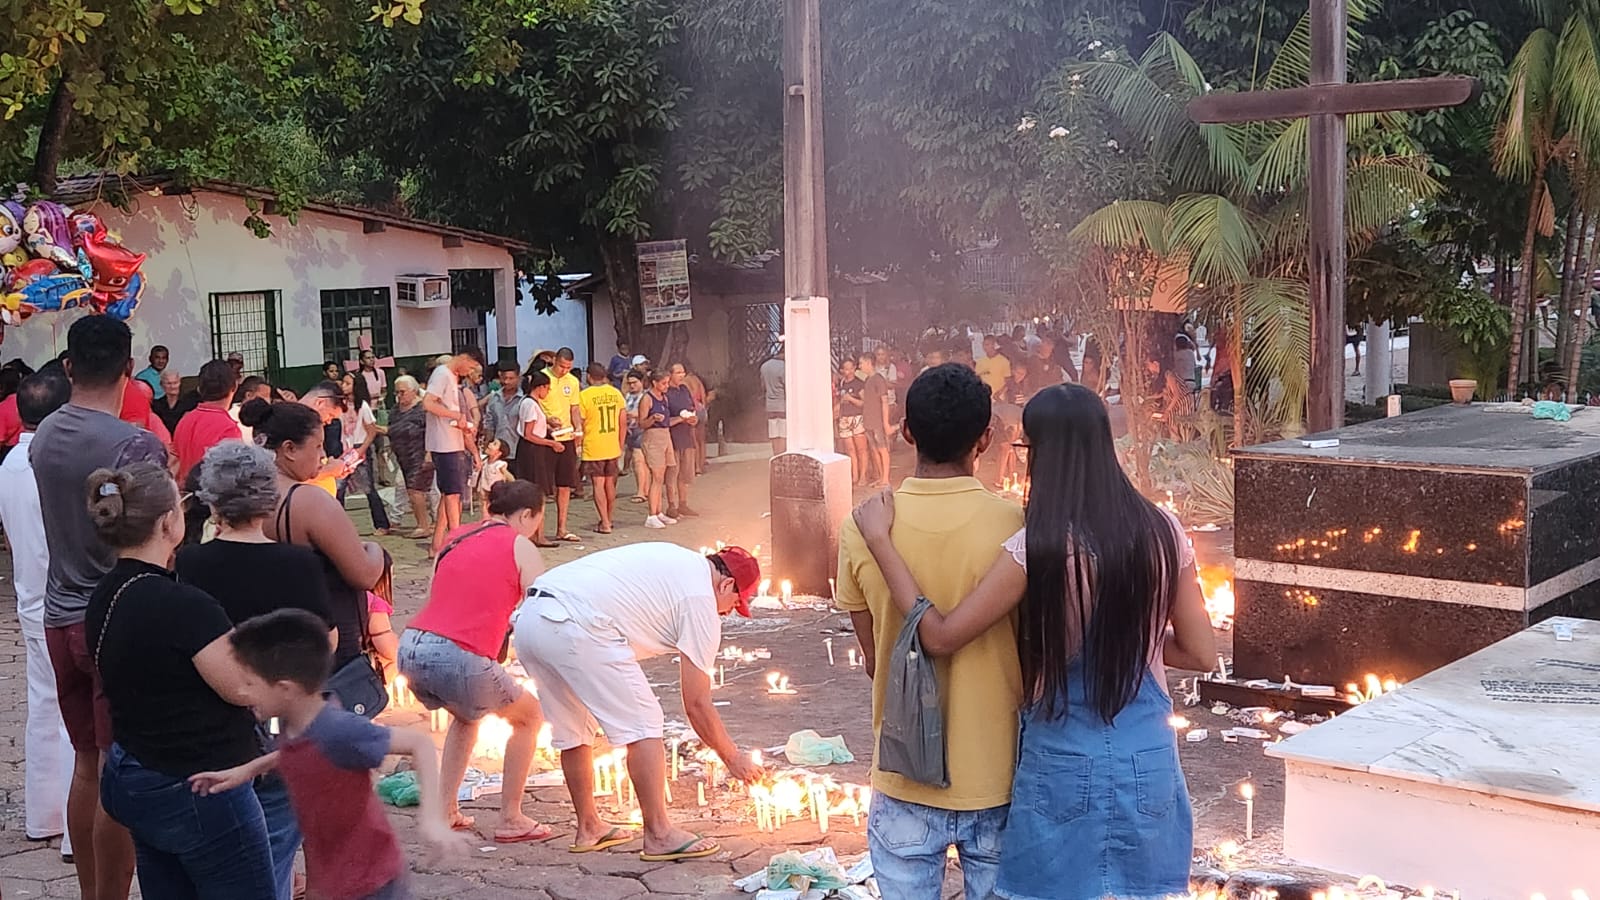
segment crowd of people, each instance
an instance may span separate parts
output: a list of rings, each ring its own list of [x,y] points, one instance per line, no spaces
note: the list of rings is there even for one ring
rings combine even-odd
[[[640,661],[675,654],[688,723],[737,779],[763,777],[725,729],[710,697],[724,614],[749,615],[761,567],[738,546],[707,554],[668,543],[636,542],[548,569],[539,549],[570,541],[569,504],[587,482],[606,532],[615,527],[617,476],[634,469],[649,529],[695,515],[689,493],[704,456],[697,430],[711,395],[681,364],[658,368],[626,351],[577,373],[566,348],[490,371],[476,350],[437,359],[424,387],[406,373],[389,380],[368,355],[297,397],[242,374],[240,360],[206,362],[185,399],[160,347],[135,376],[127,325],[94,315],[74,322],[62,357],[8,384],[20,429],[0,464],[0,519],[11,547],[28,661],[26,827],[31,838],[61,834],[85,898],[125,899],[136,872],[145,897],[404,898],[408,865],[370,784],[386,755],[408,755],[420,783],[422,837],[447,852],[476,824],[457,801],[482,720],[493,714],[510,724],[499,816],[483,833],[500,844],[548,840],[553,830],[522,811],[536,735],[548,721],[574,808],[576,854],[641,842],[645,860],[687,860],[718,853],[717,843],[675,825],[665,801],[664,715]],[[889,482],[889,452],[902,434],[916,455],[913,475],[864,501],[842,528],[835,604],[851,617],[872,683],[874,729],[883,727],[898,635],[910,616],[937,671],[947,748],[943,779],[926,779],[875,760],[867,842],[884,897],[937,898],[950,848],[959,853],[968,898],[1159,896],[1186,891],[1193,819],[1172,733],[1165,666],[1205,670],[1216,657],[1191,549],[1176,519],[1138,494],[1118,462],[1107,404],[1067,356],[1057,335],[1022,333],[926,353],[921,371],[886,346],[841,364],[833,391],[839,440],[863,486]],[[366,493],[376,531],[391,531],[377,486],[379,441],[387,442],[435,568],[424,607],[400,631],[393,622],[390,556],[344,512],[344,492]],[[625,755],[642,806],[642,833],[602,820],[593,801],[593,740],[600,729]],[[425,734],[375,724],[396,673],[425,706],[449,713],[442,753]],[[1032,498],[1024,509],[987,489],[979,466],[1023,443]],[[773,448],[784,438],[782,356],[762,369]],[[1052,866],[1064,842],[1097,854],[1093,865]],[[1173,373],[1201,367],[1193,339],[1179,336]],[[513,651],[539,690],[532,694],[505,667]]]
[[[730,739],[708,697],[724,614],[748,611],[761,571],[753,556],[734,546],[706,555],[669,544],[637,543],[547,570],[539,553],[547,501],[556,498],[559,539],[578,460],[601,504],[614,502],[628,403],[606,366],[589,366],[586,389],[572,385],[572,353],[558,350],[524,374],[499,378],[501,424],[536,454],[512,471],[508,441],[492,436],[488,459],[477,456],[480,413],[494,407],[473,398],[483,359],[471,351],[439,361],[420,400],[414,378],[395,378],[395,414],[385,426],[373,408],[384,387],[366,363],[295,396],[242,376],[235,360],[202,365],[188,402],[169,403],[182,381],[168,376],[166,351],[150,354],[154,381],[168,386],[156,399],[145,371],[134,374],[128,326],[103,316],[74,321],[62,357],[17,377],[10,395],[22,427],[0,464],[0,523],[11,546],[28,658],[26,828],[37,839],[59,835],[85,898],[126,898],[136,874],[144,897],[273,899],[407,897],[405,859],[370,781],[388,755],[410,756],[420,784],[422,838],[448,852],[474,824],[455,800],[483,717],[493,713],[512,723],[496,842],[544,841],[552,832],[520,809],[536,735],[547,714],[573,788],[578,853],[640,840],[646,859],[675,860],[711,855],[718,845],[673,825],[665,805],[644,798],[664,788],[663,712],[638,662],[658,654],[680,655],[689,720],[736,778],[760,774]],[[434,490],[435,570],[425,608],[396,635],[388,552],[360,535],[339,497],[345,488],[366,493],[375,479],[351,484],[386,434],[421,511]],[[597,724],[629,752],[629,768],[644,800],[641,835],[602,824],[575,773],[588,777]],[[427,734],[373,723],[388,701],[385,682],[398,671],[427,706],[451,717],[442,755]],[[460,501],[468,476],[481,473],[482,518],[462,526]],[[542,687],[544,705],[503,667],[512,646]],[[173,429],[153,413],[164,402],[175,412]],[[674,389],[687,379],[678,366],[664,374]],[[681,465],[696,465],[691,437]]]

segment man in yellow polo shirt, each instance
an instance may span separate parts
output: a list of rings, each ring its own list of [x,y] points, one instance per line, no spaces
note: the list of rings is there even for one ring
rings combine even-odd
[[[586,370],[589,385],[581,392],[579,403],[583,435],[582,446],[582,474],[591,480],[599,522],[595,531],[609,535],[613,529],[613,518],[622,451],[622,438],[625,430],[626,398],[610,381],[608,367],[593,361]]]
[[[1008,814],[1016,755],[1021,684],[1013,614],[954,654],[936,661],[944,705],[949,787],[941,789],[873,768],[874,794],[868,829],[869,851],[883,896],[895,900],[940,900],[948,848],[957,847],[968,900],[991,897],[997,880],[1001,833]],[[1021,507],[987,492],[975,475],[977,460],[990,442],[991,391],[973,370],[957,364],[944,364],[921,373],[906,393],[903,434],[918,452],[915,473],[897,490],[893,541],[935,607],[947,614],[971,592],[1024,521]],[[889,656],[904,621],[853,519],[846,519],[841,530],[836,605],[850,614],[873,681],[873,719],[875,735],[882,720]]]
[[[1000,352],[998,341],[994,336],[984,336],[983,341],[983,356],[975,360],[975,369],[980,379],[990,388],[991,396],[999,395],[1012,375],[1010,359]]]
[[[570,348],[563,347],[557,353],[555,359],[546,372],[550,380],[550,390],[544,399],[538,401],[546,417],[551,437],[565,446],[561,453],[551,448],[540,448],[535,469],[540,484],[548,496],[555,496],[557,508],[555,540],[577,543],[580,539],[568,530],[568,512],[573,492],[580,484],[578,442],[583,436],[579,399],[581,386],[577,377],[573,374],[574,354]]]

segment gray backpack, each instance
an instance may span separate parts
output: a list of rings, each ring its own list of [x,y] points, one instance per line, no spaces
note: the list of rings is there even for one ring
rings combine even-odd
[[[949,787],[944,726],[940,694],[934,660],[925,654],[918,633],[919,621],[932,606],[926,598],[920,598],[906,619],[889,660],[888,679],[878,745],[877,766],[881,771],[896,773],[918,783],[943,788]]]

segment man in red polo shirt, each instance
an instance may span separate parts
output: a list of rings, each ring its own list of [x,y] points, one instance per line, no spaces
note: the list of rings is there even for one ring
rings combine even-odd
[[[208,449],[224,440],[242,440],[240,425],[229,415],[229,406],[237,384],[238,376],[230,363],[220,360],[212,360],[200,368],[197,390],[200,402],[197,407],[180,421],[174,439],[174,448],[178,458],[177,481],[184,486],[189,473],[201,460]]]

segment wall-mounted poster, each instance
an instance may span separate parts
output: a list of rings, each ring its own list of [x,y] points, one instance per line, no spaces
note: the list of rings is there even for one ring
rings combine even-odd
[[[685,240],[641,242],[637,246],[640,291],[642,300],[644,325],[650,325],[686,321],[692,319],[688,258]]]

